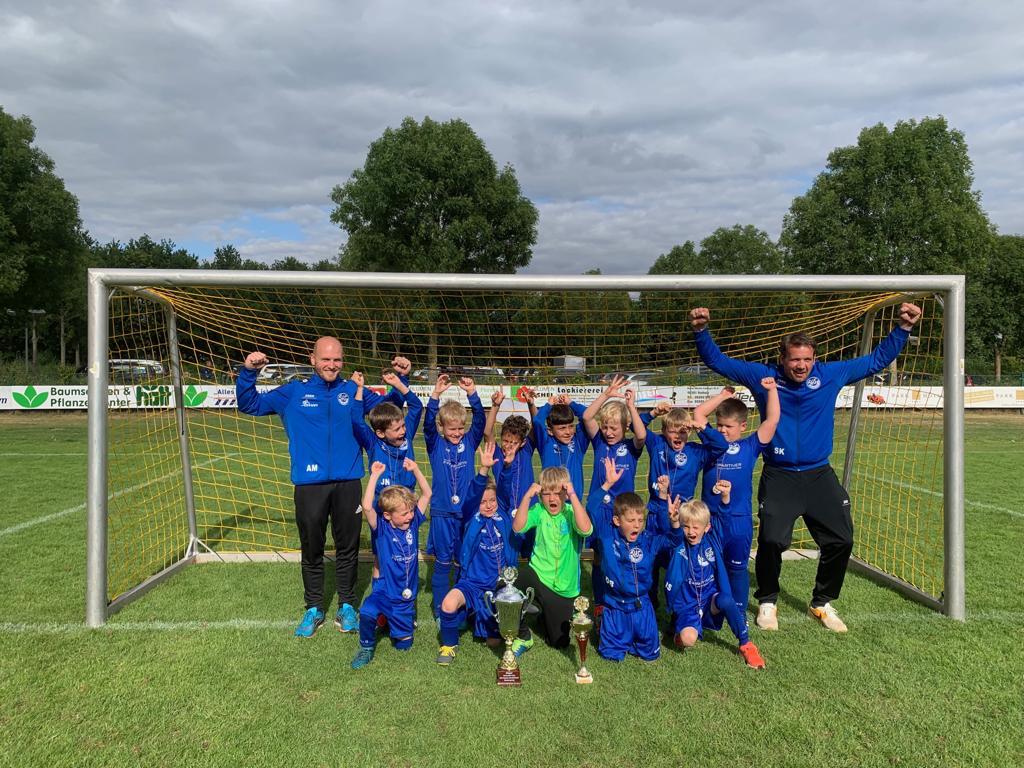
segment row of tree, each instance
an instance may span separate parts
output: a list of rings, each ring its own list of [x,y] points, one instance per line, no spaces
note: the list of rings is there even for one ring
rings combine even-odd
[[[337,258],[311,266],[293,256],[269,265],[243,257],[233,245],[223,245],[205,262],[171,242],[144,235],[126,242],[96,243],[82,225],[75,196],[66,190],[49,157],[34,144],[35,132],[29,117],[12,117],[0,108],[0,346],[8,358],[20,355],[23,335],[32,327],[32,339],[68,365],[80,364],[85,338],[85,270],[92,266],[131,268],[337,270],[512,274],[529,263],[537,235],[537,209],[522,193],[512,167],[499,168],[480,139],[464,121],[404,120],[397,129],[387,129],[370,147],[364,166],[332,191],[332,219],[348,236]],[[656,258],[649,274],[966,274],[968,278],[968,348],[975,367],[1024,357],[1024,315],[1016,310],[1024,296],[1024,237],[998,234],[981,207],[964,136],[939,117],[864,128],[854,146],[836,148],[808,191],[793,201],[777,241],[750,224],[719,228],[697,244],[688,240]],[[429,322],[433,308],[422,307],[420,320]],[[664,342],[654,337],[644,343],[652,351]]]

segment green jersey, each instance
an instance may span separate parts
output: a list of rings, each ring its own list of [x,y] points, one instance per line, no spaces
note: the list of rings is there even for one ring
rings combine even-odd
[[[563,597],[576,597],[580,592],[580,555],[584,540],[593,530],[581,531],[576,527],[573,509],[571,503],[565,503],[559,513],[552,515],[541,503],[535,503],[529,510],[523,532],[536,528],[536,538],[530,565],[542,583]]]

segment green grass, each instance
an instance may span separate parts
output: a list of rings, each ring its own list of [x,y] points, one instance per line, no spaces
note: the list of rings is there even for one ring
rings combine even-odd
[[[596,683],[585,687],[574,684],[575,657],[539,645],[523,659],[523,688],[499,691],[494,684],[495,653],[465,639],[451,669],[435,666],[436,636],[431,626],[420,627],[413,650],[402,655],[383,642],[372,665],[356,674],[347,667],[358,642],[326,626],[309,642],[290,637],[302,607],[298,565],[209,565],[190,568],[114,616],[105,630],[84,629],[85,421],[81,416],[30,414],[2,418],[0,531],[66,510],[75,511],[0,536],[0,765],[445,765],[947,766],[1024,764],[1023,664],[1015,651],[1024,612],[1019,590],[1024,580],[1024,488],[1018,478],[1024,455],[1024,417],[973,413],[967,420],[967,624],[949,621],[851,572],[839,606],[851,629],[846,637],[828,634],[804,615],[814,563],[785,563],[779,634],[753,633],[770,666],[763,674],[744,668],[727,631],[682,656],[668,649],[657,663],[588,661]],[[421,593],[420,616],[429,615],[428,595]]]

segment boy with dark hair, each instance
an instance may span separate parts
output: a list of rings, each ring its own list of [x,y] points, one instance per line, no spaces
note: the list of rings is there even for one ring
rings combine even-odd
[[[533,421],[534,442],[541,458],[542,468],[563,467],[568,471],[573,488],[584,488],[583,459],[590,441],[582,422],[577,424],[577,417],[581,417],[587,408],[569,400],[566,395],[556,395],[545,405],[538,409]]]
[[[605,584],[600,597],[602,608],[598,652],[602,657],[612,661],[622,661],[628,653],[650,662],[660,657],[659,632],[650,593],[655,559],[670,552],[682,542],[678,510],[682,502],[680,496],[670,502],[667,497],[668,477],[659,478],[659,490],[667,504],[671,528],[669,535],[653,534],[644,528],[645,506],[640,496],[631,491],[625,491],[613,497],[611,490],[624,473],[612,458],[606,457],[604,461],[604,480],[599,489],[604,495],[592,494],[588,502],[588,512],[592,520],[602,559],[602,574]]]
[[[672,554],[666,574],[666,591],[669,607],[672,612],[672,629],[675,644],[682,650],[693,647],[702,636],[704,628],[719,630],[725,618],[739,642],[739,651],[747,666],[764,669],[765,663],[755,644],[750,641],[745,619],[740,613],[729,589],[729,581],[715,537],[706,535],[710,529],[710,511],[702,501],[693,500],[682,504],[679,514],[682,522],[684,541]]]
[[[451,385],[448,374],[440,374],[427,404],[424,425],[424,437],[431,464],[433,500],[426,553],[434,555],[435,559],[431,582],[433,615],[438,618],[441,600],[449,590],[452,565],[460,547],[463,517],[463,504],[474,475],[473,455],[482,438],[485,419],[484,411],[472,378],[461,377],[457,385],[465,392],[472,411],[472,422],[468,433],[466,427],[466,411],[460,402],[450,399],[439,405],[439,398]]]
[[[413,444],[423,410],[422,400],[393,372],[385,372],[382,379],[398,393],[409,410],[405,414],[401,407],[391,402],[383,402],[372,408],[367,415],[366,420],[354,420],[353,427],[356,439],[366,452],[371,465],[375,462],[381,462],[386,468],[375,489],[375,499],[384,488],[394,485],[404,486],[412,490],[416,485],[416,476],[404,469],[404,458],[415,459]],[[362,398],[361,390],[356,396]]]
[[[500,441],[494,453],[495,461],[493,472],[496,483],[499,506],[513,514],[521,499],[523,491],[534,483],[533,459],[535,448],[531,433],[532,429],[531,421],[520,415],[515,414],[506,418],[501,427]],[[492,394],[492,406],[488,414],[484,430],[485,441],[493,442],[497,415],[505,398],[503,391],[499,389]],[[528,558],[532,552],[535,534],[532,530],[520,539],[520,555]],[[532,390],[523,387],[532,419],[537,413]]]
[[[703,419],[713,410],[716,417],[716,428],[729,444],[727,450],[716,459],[707,458],[703,468],[702,499],[711,511],[712,528],[722,551],[732,593],[742,614],[746,615],[749,591],[749,562],[753,533],[752,508],[752,476],[758,457],[766,450],[774,435],[780,416],[780,405],[775,380],[769,376],[759,382],[767,394],[765,418],[754,432],[744,438],[748,409],[743,401],[733,396],[732,388],[723,389],[721,393],[697,407],[696,414]],[[722,493],[725,483],[731,491],[727,494]]]

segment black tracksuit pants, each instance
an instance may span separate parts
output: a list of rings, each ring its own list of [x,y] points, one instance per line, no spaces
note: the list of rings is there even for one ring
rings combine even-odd
[[[327,524],[330,519],[335,548],[336,587],[340,604],[348,603],[356,607],[355,587],[356,583],[360,534],[363,516],[360,505],[362,492],[361,483],[358,479],[317,484],[295,486],[294,499],[301,549],[301,566],[306,608],[317,607],[326,610],[323,593],[324,557]]]

